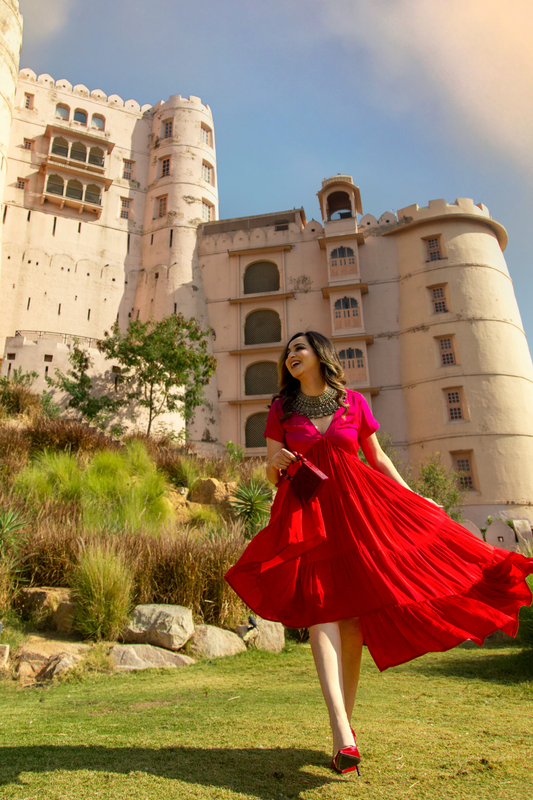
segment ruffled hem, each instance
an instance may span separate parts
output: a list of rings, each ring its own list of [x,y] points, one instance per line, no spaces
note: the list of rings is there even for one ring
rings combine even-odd
[[[269,526],[257,534],[237,564],[227,573],[227,580],[250,608],[263,618],[281,622],[289,627],[302,627],[354,617],[360,617],[365,641],[380,671],[430,652],[447,650],[468,639],[480,643],[497,629],[516,635],[519,608],[532,602],[532,595],[524,577],[533,572],[533,559],[492,547],[476,537],[435,506],[361,463],[358,459],[323,439],[311,448],[307,456],[334,480],[329,481],[313,504],[301,503],[287,484],[278,491]]]

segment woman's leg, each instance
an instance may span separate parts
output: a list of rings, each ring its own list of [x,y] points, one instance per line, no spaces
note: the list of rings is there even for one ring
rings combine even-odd
[[[312,625],[309,629],[311,647],[321,687],[328,711],[333,737],[333,756],[343,747],[353,745],[353,739],[350,729],[350,724],[346,711],[343,687],[343,663],[342,642],[339,622]]]
[[[362,653],[363,637],[358,617],[339,621],[339,627],[341,639],[342,653],[342,682],[345,706],[347,717],[351,722],[357,689],[359,677]]]

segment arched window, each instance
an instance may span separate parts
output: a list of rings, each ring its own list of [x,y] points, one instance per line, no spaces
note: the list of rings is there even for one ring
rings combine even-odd
[[[262,412],[251,415],[246,421],[245,428],[245,444],[247,448],[251,448],[266,447],[266,440],[263,435],[265,431],[268,413]]]
[[[249,265],[246,269],[244,276],[244,294],[269,292],[279,290],[280,286],[280,279],[278,267],[274,263],[263,261]]]
[[[268,343],[281,341],[281,321],[278,313],[272,310],[258,310],[249,314],[245,323],[244,337],[246,345]]]
[[[355,254],[353,248],[341,246],[332,250],[330,258],[330,268],[331,276],[333,277],[356,272],[356,267]]]
[[[343,191],[336,191],[329,195],[327,199],[327,206],[328,212],[327,217],[328,221],[339,219],[352,218],[352,209],[350,197],[348,193]]]
[[[273,394],[277,392],[278,388],[278,375],[276,362],[261,362],[250,365],[247,369],[245,375],[245,395],[254,395]]]
[[[84,111],[80,109],[76,109],[74,113],[74,121],[86,126],[87,124],[87,113]]]
[[[350,328],[355,326],[359,326],[359,308],[357,300],[354,298],[345,296],[334,303],[334,328]]]
[[[77,200],[82,200],[83,196],[83,187],[80,181],[74,179],[68,180],[66,191],[65,193],[66,197]]]
[[[105,121],[103,117],[99,115],[93,114],[92,116],[91,123],[92,127],[94,127],[100,130],[104,130],[105,128]]]
[[[68,106],[61,104],[56,106],[55,116],[68,122],[70,114],[70,110]]]
[[[349,381],[353,381],[366,380],[366,370],[364,360],[364,356],[362,350],[355,348],[347,348],[339,351],[339,358],[345,374],[345,378]]]
[[[87,156],[87,148],[82,142],[76,142],[72,144],[70,151],[70,158],[76,160],[83,162],[86,162]]]
[[[99,186],[94,184],[90,184],[86,186],[85,195],[85,201],[92,204],[97,205],[101,205],[101,190]]]
[[[104,166],[104,153],[102,149],[98,147],[92,147],[89,152],[88,163],[102,167]]]
[[[63,195],[64,183],[64,179],[57,175],[50,175],[47,182],[46,192],[58,195]]]
[[[69,156],[68,155],[68,144],[67,140],[61,137],[55,137],[52,143],[51,153],[57,155],[65,157]]]

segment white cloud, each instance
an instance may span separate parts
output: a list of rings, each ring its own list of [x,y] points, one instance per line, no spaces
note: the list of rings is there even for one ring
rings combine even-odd
[[[323,8],[323,22],[331,33],[357,48],[357,63],[363,54],[367,60],[363,73],[357,76],[358,83],[379,96],[379,102],[396,112],[421,111],[425,103],[436,110],[436,124],[444,128],[443,132],[456,138],[467,137],[479,145],[488,144],[521,166],[533,171],[532,146],[533,118],[533,49],[531,45],[533,30],[533,3],[529,0],[319,0]],[[422,124],[427,124],[427,109]]]
[[[67,23],[69,14],[75,0],[19,0],[20,10],[23,16],[23,29],[24,41],[31,44],[46,40],[63,30]]]

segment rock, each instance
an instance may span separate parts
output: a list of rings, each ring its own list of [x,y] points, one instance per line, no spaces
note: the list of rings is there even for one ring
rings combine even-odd
[[[194,659],[182,654],[174,653],[164,649],[145,644],[135,644],[131,645],[113,645],[110,649],[109,653],[117,671],[129,671],[149,668],[186,666],[195,663]]]
[[[9,656],[9,652],[10,648],[9,645],[3,644],[0,647],[0,669],[3,669],[7,667],[8,660]]]
[[[52,658],[62,655],[71,655],[79,660],[91,647],[81,643],[50,639],[44,636],[33,635],[26,638],[19,649],[15,659],[15,667],[19,677],[35,679]]]
[[[191,502],[212,505],[217,505],[223,502],[227,499],[228,492],[224,483],[214,478],[198,478],[189,494],[189,498]]]
[[[192,654],[209,658],[231,656],[246,651],[246,646],[240,637],[235,633],[209,625],[198,625],[195,629],[189,644],[189,649]]]
[[[173,490],[169,492],[168,498],[174,510],[181,508],[186,504],[187,500],[186,493],[185,494],[177,490]]]
[[[21,589],[19,605],[23,615],[38,622],[43,622],[52,618],[61,603],[66,602],[70,602],[71,596],[71,591],[69,588],[57,587],[33,587]]]
[[[70,602],[61,602],[53,615],[53,620],[56,631],[62,633],[71,633],[73,629],[73,622],[74,618],[75,604]]]
[[[152,604],[137,606],[122,635],[122,640],[127,643],[150,644],[172,650],[178,650],[193,636],[194,628],[191,610],[180,605]]]
[[[254,617],[256,624],[255,628],[245,624],[236,626],[236,632],[250,648],[268,651],[269,652],[278,653],[282,651],[285,645],[285,628],[281,623],[264,620],[259,617]]]
[[[40,682],[46,680],[50,680],[56,676],[69,670],[77,663],[80,661],[81,657],[80,655],[75,656],[70,653],[61,653],[52,657],[51,657],[37,674],[34,679]]]

